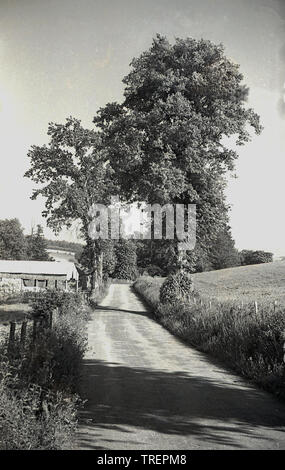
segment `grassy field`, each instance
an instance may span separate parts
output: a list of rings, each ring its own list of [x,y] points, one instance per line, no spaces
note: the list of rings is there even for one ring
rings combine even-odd
[[[275,300],[279,303],[285,305],[285,261],[279,261],[270,263],[256,265],[237,267],[214,271],[199,273],[193,275],[194,283],[194,287],[203,298],[214,299],[220,302],[227,301],[247,302],[254,301],[264,302],[265,301],[274,302]],[[165,278],[154,278],[161,284]]]

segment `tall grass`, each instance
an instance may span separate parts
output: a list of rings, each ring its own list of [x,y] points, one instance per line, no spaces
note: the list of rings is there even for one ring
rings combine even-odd
[[[162,284],[161,278],[156,279],[149,276],[142,276],[136,280],[133,284],[134,289],[140,294],[143,299],[152,309],[156,310],[159,303],[160,292],[160,288]]]
[[[148,278],[140,278],[135,282],[134,287],[153,308],[155,318],[170,331],[198,349],[218,358],[242,375],[253,380],[263,387],[285,398],[285,374],[282,349],[285,327],[285,321],[284,308],[276,306],[266,301],[260,302],[256,313],[253,303],[245,303],[241,309],[240,303],[230,302],[212,302],[210,307],[209,302],[202,304],[199,300],[199,296],[195,294],[195,301],[184,303],[178,300],[175,304],[159,304],[159,287],[161,283],[154,279]]]
[[[43,401],[43,388],[34,384],[24,385],[15,373],[15,368],[3,364],[3,356],[1,361],[0,388],[0,407],[1,411],[0,428],[0,450],[51,450],[70,449],[72,445],[73,436],[76,430],[76,422],[77,398],[73,396],[67,398],[63,393],[59,392],[45,392],[45,401]]]

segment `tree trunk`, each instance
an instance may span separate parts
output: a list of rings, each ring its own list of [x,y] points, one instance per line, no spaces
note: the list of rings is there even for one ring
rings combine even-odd
[[[99,284],[102,284],[103,280],[103,260],[104,254],[105,253],[101,252],[100,253],[98,256],[98,271],[97,269],[98,280]]]
[[[96,246],[95,242],[91,240],[89,243],[90,249],[90,266],[91,270],[90,283],[90,291],[91,297],[92,297],[94,293],[97,286],[97,263],[96,250]]]
[[[98,287],[102,284],[103,280],[103,253],[100,246],[100,241],[99,243],[95,241],[95,243],[93,240],[92,245],[90,252],[91,276],[91,296],[93,295],[97,287]]]
[[[96,271],[95,270],[91,273],[90,282],[90,287],[91,297],[95,291],[96,287],[96,276],[97,278],[96,273]]]

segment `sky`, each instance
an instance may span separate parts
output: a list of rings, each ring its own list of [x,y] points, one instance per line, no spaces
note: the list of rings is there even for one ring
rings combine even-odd
[[[264,130],[261,136],[253,137],[252,142],[239,149],[239,158],[236,164],[236,178],[229,179],[226,195],[231,208],[230,223],[237,248],[272,251],[276,255],[285,255],[285,216],[283,212],[285,187],[285,0],[60,0],[0,0],[0,219],[17,217],[28,234],[33,224],[42,223],[47,238],[54,238],[41,215],[44,205],[43,200],[31,201],[30,196],[35,184],[22,176],[29,166],[27,153],[32,144],[41,145],[48,142],[47,127],[49,122],[61,123],[70,115],[79,118],[85,126],[92,127],[92,120],[98,108],[111,101],[121,101],[123,96],[122,78],[128,73],[131,59],[149,48],[156,33],[164,35],[172,42],[177,37],[205,38],[224,45],[226,55],[239,64],[250,91],[248,104],[260,115]],[[75,240],[76,231],[63,231],[60,239]]]

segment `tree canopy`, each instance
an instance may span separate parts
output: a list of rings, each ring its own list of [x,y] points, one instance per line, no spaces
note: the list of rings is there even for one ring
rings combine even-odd
[[[38,146],[33,145],[28,154],[30,161],[30,169],[24,174],[41,186],[33,192],[32,199],[36,199],[40,195],[46,198],[44,215],[47,219],[47,223],[57,234],[65,226],[70,227],[75,220],[80,220],[82,224],[82,231],[84,238],[86,238],[91,217],[88,212],[93,203],[106,203],[112,193],[113,182],[111,178],[112,172],[106,161],[106,155],[102,144],[100,135],[96,132],[82,127],[80,120],[71,117],[66,119],[66,124],[49,123],[47,134],[51,137],[48,145]]]
[[[131,61],[131,72],[122,80],[125,86],[123,103],[110,103],[99,110],[94,118],[96,128],[92,130],[84,129],[79,120],[69,117],[64,124],[50,123],[48,129],[50,140],[48,145],[32,147],[28,154],[32,165],[25,175],[40,186],[34,192],[32,198],[42,196],[46,199],[44,215],[49,226],[57,233],[64,225],[69,226],[76,220],[80,220],[82,233],[87,247],[84,254],[89,256],[89,266],[103,265],[102,259],[98,260],[98,255],[103,253],[102,242],[90,240],[88,229],[92,217],[88,211],[94,203],[109,204],[111,195],[120,195],[121,200],[128,202],[138,201],[153,204],[197,204],[197,244],[202,252],[212,244],[228,220],[228,208],[224,195],[225,175],[233,170],[238,153],[227,141],[230,137],[238,146],[249,142],[252,130],[258,134],[262,131],[258,115],[247,105],[248,91],[238,65],[226,57],[223,46],[214,44],[208,40],[178,39],[172,44],[164,37],[156,35],[150,48]],[[168,242],[172,252],[176,243]]]
[[[8,219],[0,220],[0,259],[6,259],[17,260],[26,259],[26,241],[24,233],[20,223],[18,219],[14,218],[15,219]]]
[[[225,226],[219,233],[214,243],[210,248],[208,258],[211,264],[212,269],[222,269],[241,265],[240,257],[238,251],[235,247],[235,243],[232,237],[231,231],[229,226]]]
[[[88,247],[89,254],[92,255],[89,265],[94,277],[92,287],[96,281],[96,276],[102,269],[102,259],[98,260],[102,253],[99,241],[90,240],[89,231],[89,224],[92,220],[92,216],[89,211],[93,204],[108,203],[111,194],[116,191],[112,177],[113,170],[108,163],[106,153],[102,144],[102,138],[98,132],[86,129],[82,127],[80,120],[71,117],[66,119],[65,124],[50,123],[48,127],[48,133],[50,140],[48,145],[40,146],[32,146],[28,154],[30,161],[30,169],[24,174],[41,187],[33,191],[32,200],[40,196],[45,197],[45,209],[42,214],[47,218],[47,225],[57,233],[65,226],[70,227],[74,221],[79,221],[81,225],[81,232]]]
[[[225,56],[223,47],[206,40],[178,39],[172,44],[164,37],[157,35],[149,49],[131,62],[131,72],[122,80],[125,85],[123,104],[111,103],[100,109],[94,118],[94,122],[103,134],[103,138],[116,179],[121,189],[121,194],[128,200],[137,200],[152,203],[197,203],[197,238],[200,244],[207,245],[215,238],[227,219],[227,208],[224,195],[225,174],[234,169],[234,162],[238,155],[236,150],[226,145],[226,138],[233,137],[237,145],[242,145],[250,140],[250,127],[259,135],[262,129],[257,114],[246,105],[249,90],[243,83],[243,76],[239,70],[239,66]]]

